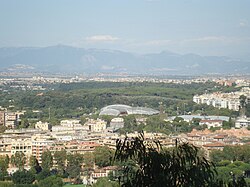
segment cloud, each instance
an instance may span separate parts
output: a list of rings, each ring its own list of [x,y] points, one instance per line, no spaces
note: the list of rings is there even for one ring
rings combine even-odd
[[[250,37],[235,37],[219,36],[207,36],[198,38],[186,39],[179,42],[182,44],[196,43],[203,44],[212,44],[210,43],[217,44],[239,44],[249,42],[250,38]]]
[[[117,37],[116,37],[109,35],[93,35],[95,36],[86,37],[85,40],[89,42],[114,42],[120,39]]]
[[[222,36],[207,36],[203,37],[190,39],[187,39],[183,40],[184,43],[189,42],[218,42],[227,41],[228,39],[226,37]]]
[[[246,20],[240,20],[239,25],[241,27],[248,27],[249,25],[248,21]]]
[[[126,46],[139,47],[143,47],[141,46],[148,47],[161,47],[166,46],[173,43],[172,42],[171,40],[166,40],[167,39],[163,40],[151,40],[141,41],[133,40],[127,41],[124,43]]]

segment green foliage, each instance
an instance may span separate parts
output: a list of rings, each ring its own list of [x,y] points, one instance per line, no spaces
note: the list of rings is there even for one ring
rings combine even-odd
[[[199,124],[201,120],[200,118],[193,118],[192,120],[192,124],[196,126],[199,126]]]
[[[51,174],[50,170],[47,169],[43,169],[39,174],[37,174],[36,178],[39,182],[40,181],[50,176],[51,176]]]
[[[26,162],[26,158],[23,152],[16,152],[14,156],[13,154],[11,157],[11,163],[15,165],[17,167],[18,167],[19,170],[23,170],[24,168],[24,166]]]
[[[81,168],[83,161],[83,156],[81,154],[75,153],[77,154],[71,154],[67,155],[67,165],[66,170],[69,175],[70,178],[79,178],[81,170]]]
[[[230,162],[232,161],[227,160],[223,160],[219,162],[218,161],[217,166],[227,166],[232,163]]]
[[[215,172],[215,169],[211,163],[204,158],[198,157],[198,150],[195,146],[184,143],[176,146],[172,151],[168,150],[162,150],[159,142],[146,143],[142,133],[139,137],[133,138],[130,141],[127,137],[125,140],[118,140],[116,147],[115,160],[118,160],[122,162],[130,159],[135,163],[136,167],[134,168],[135,172],[130,172],[132,168],[125,168],[122,178],[123,186],[139,186],[137,187],[152,186],[159,187],[164,184],[170,187],[183,186],[189,186],[200,187],[205,186],[213,180]]]
[[[40,172],[41,172],[42,169],[41,166],[40,166],[38,161],[35,156],[31,156],[29,162],[29,166],[31,167],[30,170],[32,173],[36,174]]]
[[[6,132],[5,131],[7,128],[5,126],[1,125],[0,126],[0,133]]]
[[[109,179],[107,178],[99,178],[95,184],[93,184],[93,187],[119,187],[120,185],[116,182],[107,180]]]
[[[228,183],[228,186],[233,186],[232,181],[230,184],[230,180],[232,180],[232,173],[236,180],[237,179],[236,183],[240,185],[244,185],[244,181],[246,181],[241,178],[244,174],[244,172],[250,170],[250,163],[249,165],[250,157],[250,146],[248,145],[245,145],[241,146],[226,146],[223,150],[223,151],[216,150],[211,152],[210,155],[211,160],[214,161],[217,167],[216,167],[218,174],[217,178],[220,180],[224,181],[224,183]]]
[[[248,163],[250,162],[250,145],[245,144],[247,145],[229,146],[225,146],[225,148],[221,151],[216,150],[211,152],[210,156],[211,160],[217,163],[223,160],[238,161],[240,161]]]
[[[29,171],[23,170],[21,171],[19,170],[15,172],[12,177],[12,180],[14,184],[31,184],[35,181],[35,177],[33,173]]]
[[[212,152],[211,150],[210,157],[211,161],[215,163],[218,163],[223,160],[227,160],[225,157],[224,152],[219,150],[213,150]]]
[[[35,184],[17,184],[12,187],[39,187]]]
[[[7,181],[0,181],[0,186],[3,187],[12,187],[15,185],[11,182]]]
[[[41,165],[42,169],[45,169],[50,170],[50,169],[53,165],[53,158],[51,152],[49,150],[45,150],[42,154],[42,161]]]
[[[223,121],[223,127],[222,125],[223,129],[230,129],[235,126],[235,123],[233,122],[231,118],[230,118],[228,122],[227,121]]]
[[[62,151],[56,151],[54,154],[54,160],[56,161],[57,167],[57,168],[59,175],[63,175],[64,174],[65,166],[67,155],[65,150],[60,150]]]
[[[5,178],[8,174],[7,170],[8,168],[9,161],[9,157],[7,156],[0,156],[0,180],[4,180]]]
[[[92,152],[86,152],[83,156],[83,161],[86,169],[87,168],[92,168],[94,164],[95,160],[94,156]]]
[[[111,149],[109,147],[105,146],[101,146],[96,148],[95,149],[93,153],[95,161],[95,164],[99,166],[99,167],[103,167],[111,165],[111,162],[113,157],[113,153]]]
[[[124,128],[120,130],[120,132],[125,134],[127,132],[132,132],[137,130],[137,125],[135,115],[127,115],[129,116],[124,116]]]
[[[62,187],[63,185],[63,183],[62,178],[58,177],[54,175],[52,176],[50,176],[38,182],[38,187]]]
[[[24,92],[20,90],[10,91],[12,94],[4,93],[0,93],[1,98],[0,105],[6,108],[9,104],[9,100],[14,100],[15,109],[24,109],[28,112],[22,117],[21,127],[32,126],[32,121],[29,119],[40,120],[48,120],[49,114],[49,107],[50,109],[50,120],[51,124],[58,124],[60,119],[75,117],[79,118],[87,113],[94,113],[99,109],[107,105],[120,103],[131,105],[132,103],[136,106],[142,106],[146,105],[159,110],[159,102],[162,102],[163,109],[170,115],[176,115],[176,108],[179,107],[180,113],[184,113],[183,103],[185,103],[185,111],[190,112],[195,111],[199,112],[203,108],[205,109],[206,113],[219,115],[222,114],[231,114],[230,110],[226,110],[215,109],[214,107],[202,106],[196,104],[192,102],[193,95],[204,93],[206,89],[210,92],[219,90],[224,87],[219,87],[214,83],[195,83],[183,85],[178,84],[156,83],[123,83],[101,82],[87,82],[85,83],[59,84],[51,85],[49,86],[51,90],[44,92],[44,95],[38,96],[36,91],[26,91]],[[39,110],[39,113],[33,113],[32,110]]]
[[[172,131],[172,127],[165,122],[163,117],[160,115],[155,115],[153,116],[149,116],[146,121],[146,125],[143,128],[144,131],[151,132],[159,132],[163,133],[168,134]]]

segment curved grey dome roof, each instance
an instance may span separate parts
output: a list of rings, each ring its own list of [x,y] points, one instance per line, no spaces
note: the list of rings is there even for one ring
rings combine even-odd
[[[158,110],[150,109],[152,108],[140,107],[132,107],[127,105],[117,104],[115,105],[110,105],[102,108],[101,111],[99,115],[110,115],[117,116],[121,114],[140,114],[149,115],[158,114],[159,112]]]

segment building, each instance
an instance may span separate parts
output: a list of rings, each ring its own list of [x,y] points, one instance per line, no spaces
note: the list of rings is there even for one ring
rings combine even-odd
[[[44,136],[39,135],[36,135],[32,136],[32,155],[35,156],[39,163],[40,165],[42,162],[42,153],[49,148],[47,147],[51,145],[55,142],[52,140],[51,140],[49,136],[42,135]]]
[[[6,123],[4,123],[7,128],[15,128],[17,125],[18,116],[17,115],[15,112],[5,112],[5,118],[4,116],[5,122]]]
[[[80,124],[80,120],[71,119],[69,120],[62,120],[60,123],[61,126],[73,127],[78,125],[82,125]]]
[[[5,112],[4,111],[0,111],[0,125],[5,125]]]
[[[118,130],[119,129],[124,127],[124,119],[122,118],[113,118],[110,123],[110,125],[109,130],[114,131]]]
[[[134,114],[145,115],[150,115],[159,114],[159,111],[151,108],[143,107],[132,107],[127,105],[117,104],[115,105],[110,105],[105,107],[101,109],[101,111],[99,115],[109,115],[113,116],[126,115]]]
[[[107,122],[103,120],[99,119],[95,120],[93,119],[89,119],[85,124],[85,126],[88,126],[90,131],[93,132],[101,132],[105,130],[106,128]]]
[[[35,124],[35,128],[38,129],[40,129],[44,131],[51,130],[51,125],[47,122],[43,122],[39,121]]]
[[[223,123],[223,121],[221,120],[214,120],[208,119],[204,119],[200,121],[199,125],[207,125],[208,129],[210,129],[212,127],[222,127]]]
[[[250,126],[250,118],[248,118],[245,116],[241,117],[240,117],[236,119],[235,123],[235,127],[237,128],[241,128],[245,127],[246,128]]]
[[[227,116],[212,116],[196,115],[180,115],[177,117],[183,118],[183,120],[190,123],[190,121],[191,123],[193,119],[210,120],[219,120],[226,121],[228,122],[230,118]],[[166,119],[164,120],[167,121],[173,121],[176,117],[177,116],[173,116],[169,117]]]
[[[88,130],[88,126],[87,128],[84,126],[80,124],[80,120],[75,120],[71,119],[73,120],[62,120],[60,123],[61,125],[52,126],[52,132],[62,132],[64,131],[68,133],[72,132],[73,134],[76,131],[84,131]]]
[[[228,93],[215,92],[210,94],[197,95],[193,96],[193,102],[197,103],[198,104],[204,104],[211,105],[217,108],[227,108],[231,110],[238,111],[239,111],[240,107],[240,96],[243,95],[247,97],[247,102],[249,102],[250,98],[250,88],[248,87],[243,87],[240,91]]]

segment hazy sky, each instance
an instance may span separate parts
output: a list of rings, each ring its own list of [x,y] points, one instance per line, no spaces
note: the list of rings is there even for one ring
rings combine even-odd
[[[48,46],[60,44],[88,48],[100,48],[115,49],[135,52],[139,53],[158,52],[167,50],[179,53],[195,53],[203,55],[224,55],[242,58],[250,57],[250,0],[0,0],[0,47],[21,46]]]

